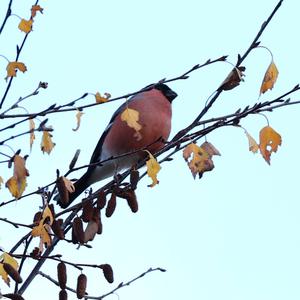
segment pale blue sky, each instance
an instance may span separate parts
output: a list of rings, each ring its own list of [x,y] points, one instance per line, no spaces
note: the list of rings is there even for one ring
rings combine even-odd
[[[270,123],[282,136],[283,142],[278,152],[272,156],[271,166],[267,165],[261,157],[248,152],[248,144],[242,129],[222,128],[208,136],[208,140],[216,146],[223,156],[214,158],[215,169],[198,180],[193,179],[180,153],[169,163],[163,165],[159,175],[160,185],[152,189],[146,187],[150,179],[146,178],[140,182],[137,193],[140,208],[138,214],[132,214],[125,203],[120,202],[112,218],[103,220],[105,232],[92,243],[93,249],[76,250],[74,246],[64,243],[54,252],[64,254],[64,259],[90,263],[111,263],[115,272],[115,284],[108,285],[98,271],[85,271],[88,276],[88,292],[93,295],[103,295],[122,281],[126,282],[151,267],[167,268],[167,273],[152,273],[130,286],[117,291],[121,299],[139,300],[192,299],[215,300],[295,300],[300,298],[299,175],[299,106],[284,108],[267,115]],[[95,1],[41,1],[40,5],[45,9],[43,15],[38,15],[20,59],[27,65],[28,73],[18,75],[8,99],[10,103],[34,90],[39,81],[49,82],[49,88],[23,104],[28,110],[35,112],[54,103],[63,104],[88,92],[109,92],[115,97],[135,91],[162,78],[180,75],[194,65],[224,55],[229,55],[228,60],[235,63],[237,54],[245,51],[261,26],[278,2],[273,0],[259,1],[218,0],[206,1],[187,0],[183,1]],[[77,165],[86,164],[102,131],[119,103],[113,103],[85,111],[80,130],[74,134],[75,120],[74,113],[49,116],[49,122],[55,129],[53,138],[57,145],[49,157],[39,151],[39,134],[28,159],[28,192],[55,179],[57,167],[65,173],[76,148],[82,151]],[[290,89],[299,82],[299,1],[286,0],[261,38],[262,44],[272,50],[279,72],[279,77],[274,89],[263,96],[261,100],[270,100]],[[169,84],[179,95],[173,106],[173,134],[193,120],[209,96],[226,77],[231,68],[229,64],[219,63],[194,73],[188,80]],[[244,83],[239,87],[222,95],[208,116],[222,115],[256,102],[261,81],[270,60],[269,54],[262,48],[253,52],[244,63],[247,69]],[[38,195],[0,210],[0,216],[29,223],[41,203]],[[0,53],[10,58],[15,57],[15,45],[21,41],[24,34],[17,29],[18,18],[11,18],[0,40]],[[57,298],[58,289],[45,279],[37,278],[25,295],[25,299],[40,299],[41,293],[47,291],[42,298],[48,300]],[[8,251],[17,238],[12,227],[1,223],[0,245]],[[262,116],[252,116],[241,123],[257,139],[260,128],[267,124]],[[15,1],[13,12],[21,16],[28,16],[32,1]],[[15,149],[22,147],[22,154],[29,153],[28,137],[24,137],[9,143]],[[78,271],[69,267],[69,285],[75,287]],[[55,277],[56,264],[50,262],[45,265],[44,272]],[[5,78],[6,61],[0,60],[0,77]],[[6,180],[10,174],[2,165],[1,173]],[[1,189],[1,200],[10,199],[6,191]],[[6,9],[6,0],[0,3],[0,14]],[[93,97],[83,99],[82,104],[94,101]],[[0,81],[0,91],[6,87],[5,80]],[[8,291],[4,284],[0,283],[1,292]],[[69,299],[76,299],[75,295],[69,294]],[[291,97],[299,99],[299,93]],[[106,299],[118,299],[115,295]]]

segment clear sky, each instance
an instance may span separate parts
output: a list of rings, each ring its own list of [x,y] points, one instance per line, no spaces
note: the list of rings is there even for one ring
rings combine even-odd
[[[88,293],[101,296],[120,283],[128,281],[151,267],[166,268],[166,273],[152,273],[117,292],[121,299],[139,300],[192,299],[215,300],[299,300],[300,260],[299,143],[299,106],[290,106],[267,114],[271,126],[282,135],[282,146],[272,157],[270,167],[259,155],[248,152],[248,143],[243,130],[235,128],[221,128],[206,137],[223,155],[214,159],[215,169],[200,180],[193,180],[180,152],[171,163],[163,164],[159,176],[160,184],[151,190],[147,185],[151,179],[145,178],[138,185],[139,212],[133,215],[125,203],[120,202],[114,215],[109,219],[103,218],[104,233],[91,243],[93,248],[76,250],[75,246],[64,243],[53,252],[63,254],[65,259],[83,263],[111,263],[115,273],[115,284],[107,284],[98,270],[84,271],[88,276]],[[27,65],[28,71],[24,74],[18,73],[6,105],[34,90],[40,80],[50,83],[48,89],[22,104],[32,113],[55,103],[63,104],[88,92],[109,92],[114,97],[135,91],[162,78],[178,76],[196,64],[228,54],[228,60],[235,64],[237,54],[246,50],[264,21],[276,5],[277,1],[204,0],[166,1],[153,0],[105,1],[42,1],[45,13],[36,17],[33,30],[19,59]],[[40,138],[39,134],[27,162],[30,173],[27,192],[55,180],[57,168],[65,172],[76,149],[82,149],[78,165],[86,164],[112,113],[120,103],[112,103],[85,111],[79,131],[71,131],[76,125],[74,113],[50,115],[48,123],[54,127],[53,137],[56,147],[50,155],[42,154],[39,148]],[[270,100],[290,89],[299,82],[299,0],[286,0],[261,38],[261,43],[272,51],[279,75],[275,88],[264,95],[261,100]],[[196,72],[187,80],[169,84],[180,96],[174,101],[172,135],[191,122],[202,108],[207,98],[226,77],[231,68],[229,64],[219,63]],[[257,101],[261,81],[270,62],[270,55],[264,49],[257,49],[245,60],[246,72],[245,82],[237,88],[222,95],[207,117],[218,116],[233,112]],[[26,223],[30,223],[41,202],[40,197],[35,196],[0,209],[0,216]],[[0,53],[11,59],[15,56],[15,48],[25,35],[17,29],[18,21],[16,17],[10,19],[0,39]],[[58,289],[46,279],[38,277],[24,295],[26,300],[45,299],[57,299]],[[14,243],[26,230],[15,233],[12,226],[0,223],[0,246],[8,251]],[[261,116],[252,116],[241,123],[256,139],[266,120]],[[32,1],[15,1],[12,12],[23,17],[28,17]],[[28,136],[9,143],[16,150],[22,147],[22,154],[30,154]],[[56,278],[56,263],[48,262],[42,271]],[[74,288],[78,271],[68,267],[69,285]],[[6,61],[0,58],[0,79],[5,77]],[[11,198],[3,187],[0,192],[1,202]],[[6,180],[12,172],[2,165],[1,174]],[[6,9],[8,0],[0,2],[1,19]],[[83,99],[81,104],[93,102],[93,96]],[[0,91],[5,90],[6,82],[0,80]],[[1,291],[6,293],[7,287],[0,282]],[[69,299],[76,299],[75,295],[69,293]],[[291,99],[300,99],[297,93]],[[26,125],[18,130],[28,130]],[[115,295],[106,299],[118,299]],[[12,131],[2,137],[13,135]]]

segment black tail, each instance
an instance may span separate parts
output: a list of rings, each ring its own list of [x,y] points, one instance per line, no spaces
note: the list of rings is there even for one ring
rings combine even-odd
[[[82,193],[88,188],[90,184],[89,185],[88,177],[89,177],[87,173],[86,172],[83,176],[74,183],[75,189],[76,190],[72,193],[69,193],[69,197],[68,202],[67,200],[65,204],[64,202],[66,201],[61,201],[59,194],[55,197],[55,199],[60,206],[60,207],[65,208],[66,208]]]

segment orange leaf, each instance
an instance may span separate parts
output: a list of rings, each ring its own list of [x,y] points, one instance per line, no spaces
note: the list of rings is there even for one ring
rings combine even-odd
[[[5,251],[0,257],[0,274],[2,278],[9,287],[10,285],[10,279],[8,276],[7,272],[4,270],[3,263],[7,263],[10,264],[16,271],[18,268],[18,264],[16,260],[7,253]]]
[[[31,17],[33,18],[35,17],[37,12],[40,11],[38,12],[43,13],[43,7],[42,9],[40,5],[33,5],[31,9]]]
[[[274,129],[269,126],[266,126],[260,130],[260,135],[259,133],[260,139],[260,143],[259,145],[260,151],[263,157],[268,164],[270,164],[270,160],[272,152],[276,152],[279,146],[281,145],[282,141],[280,134],[275,131]]]
[[[136,132],[134,136],[138,142],[142,137],[140,131],[142,128],[142,126],[138,123],[139,119],[139,113],[137,110],[131,109],[127,107],[122,113],[121,116],[121,120],[125,122],[126,122],[129,127],[134,129]]]
[[[8,78],[9,77],[16,77],[16,75],[17,69],[24,73],[25,72],[27,71],[27,68],[24,63],[20,62],[19,62],[13,61],[15,62],[9,62],[6,68],[7,72],[7,76],[5,78],[6,81]]]
[[[35,130],[35,123],[34,123],[33,119],[29,119],[30,135],[30,151],[31,151],[33,143],[35,139],[34,128]]]
[[[98,91],[95,95],[96,103],[104,103],[108,101],[110,99],[111,95],[108,93],[104,93],[104,97],[102,96],[101,95]]]
[[[157,175],[161,168],[159,164],[152,154],[149,151],[145,150],[148,154],[149,156],[149,160],[146,161],[147,171],[148,176],[152,179],[152,184],[148,185],[149,187],[153,187],[160,182],[158,181],[157,176]]]
[[[24,158],[18,155],[15,155],[13,160],[14,164],[14,169],[13,176],[6,182],[6,186],[9,190],[12,195],[16,198],[20,198],[24,191],[27,184],[26,181],[26,177],[29,176],[28,170],[27,170],[25,166],[25,162]]]
[[[253,137],[245,130],[245,133],[248,139],[249,145],[249,151],[252,151],[253,153],[257,153],[257,152],[259,148],[259,146]]]
[[[76,128],[71,129],[74,131],[77,131],[79,129],[81,121],[81,117],[84,113],[83,112],[78,110],[76,116],[77,123]]]
[[[28,20],[22,19],[21,20],[18,26],[19,29],[27,34],[28,33],[32,30],[33,19],[32,21],[32,19]]]
[[[41,145],[41,149],[42,151],[47,153],[50,154],[53,149],[55,145],[56,144],[52,142],[52,136],[49,131],[43,131],[43,133]]]
[[[267,90],[272,89],[277,79],[279,73],[277,68],[273,60],[272,60],[264,76],[261,86],[260,90],[260,94],[265,93]]]

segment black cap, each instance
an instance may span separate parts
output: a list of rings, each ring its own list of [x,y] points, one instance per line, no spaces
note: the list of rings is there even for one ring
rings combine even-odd
[[[177,97],[177,93],[175,92],[171,89],[165,84],[161,83],[154,84],[154,88],[161,91],[167,99],[171,102]]]

